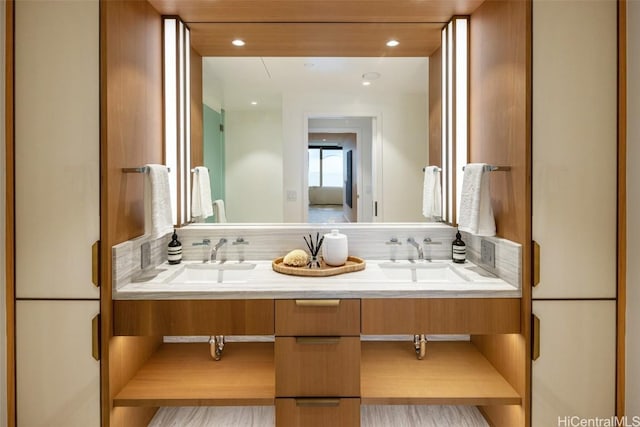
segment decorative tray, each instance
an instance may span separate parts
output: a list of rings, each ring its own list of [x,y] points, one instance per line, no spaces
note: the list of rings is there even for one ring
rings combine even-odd
[[[323,260],[320,261],[320,268],[296,267],[284,265],[283,262],[284,257],[280,257],[272,261],[272,267],[274,271],[285,274],[291,275],[313,277],[324,277],[363,270],[366,264],[363,259],[353,256],[349,256],[345,265],[336,267],[325,264]]]

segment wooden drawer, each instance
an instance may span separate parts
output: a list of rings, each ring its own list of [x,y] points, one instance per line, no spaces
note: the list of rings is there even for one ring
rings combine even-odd
[[[289,398],[280,398],[276,400],[276,427],[324,427],[328,426],[345,427],[356,427],[360,426],[360,399],[354,398],[320,398],[297,399]]]
[[[276,318],[276,335],[284,336],[360,336],[360,300],[355,299],[331,300],[304,299],[302,300],[276,300],[275,306]]]
[[[362,307],[362,334],[503,334],[520,332],[520,298],[472,298],[430,299],[363,299],[361,303]]]
[[[276,397],[302,397],[306,396],[319,397],[327,396],[332,397],[356,397],[360,395],[360,361],[361,349],[359,337],[276,337],[275,344],[276,382]]]
[[[186,335],[274,335],[274,300],[114,300],[114,335],[143,336]]]

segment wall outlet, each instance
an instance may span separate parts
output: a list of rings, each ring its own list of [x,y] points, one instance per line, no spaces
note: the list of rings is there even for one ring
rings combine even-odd
[[[481,242],[481,263],[482,263],[492,268],[495,268],[495,243],[482,239]]]
[[[296,201],[297,199],[297,192],[294,190],[288,190],[286,194],[287,200],[288,201]]]
[[[146,269],[151,263],[151,255],[150,242],[146,242],[141,244],[140,248],[141,252],[141,269]]]

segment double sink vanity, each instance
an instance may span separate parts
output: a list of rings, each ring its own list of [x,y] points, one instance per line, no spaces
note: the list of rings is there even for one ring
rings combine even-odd
[[[224,261],[204,262],[193,244],[203,237],[201,232],[184,232],[182,238],[187,260],[174,266],[164,262],[142,272],[131,267],[128,274],[116,271],[113,295],[114,336],[179,336],[190,342],[164,342],[114,398],[114,406],[222,406],[276,405],[276,425],[360,425],[360,405],[429,404],[474,405],[520,405],[523,399],[475,346],[469,335],[516,334],[521,333],[519,270],[509,278],[498,277],[504,262],[519,264],[519,245],[494,239],[498,246],[495,270],[491,272],[470,261],[458,265],[445,258],[451,243],[433,252],[433,261],[408,259],[403,249],[392,259],[382,257],[389,232],[400,235],[407,230],[382,228],[373,232],[355,228],[349,237],[350,251],[367,260],[364,270],[326,277],[304,277],[285,275],[272,270],[272,258],[257,258],[261,255],[273,255],[257,229],[242,238],[254,245],[252,251],[235,258],[232,244],[220,258]],[[134,265],[140,242],[131,241],[114,250],[114,266],[126,269],[128,258]],[[302,233],[294,228],[279,235],[280,255]],[[448,242],[452,232],[441,226],[432,238]],[[421,336],[424,356],[419,361],[419,345],[413,338]],[[238,232],[231,227],[224,230],[230,242]],[[214,358],[214,347],[224,343],[218,362]],[[474,258],[474,242],[470,242],[469,255]],[[161,238],[155,253],[166,243]],[[433,235],[434,230],[417,231]],[[370,241],[358,241],[359,234]]]

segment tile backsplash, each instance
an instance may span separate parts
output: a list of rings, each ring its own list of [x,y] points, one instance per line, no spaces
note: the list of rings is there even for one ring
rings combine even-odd
[[[222,238],[227,238],[227,243],[218,251],[217,260],[270,260],[284,255],[295,248],[307,249],[302,236],[324,234],[336,229],[347,236],[350,255],[372,260],[417,258],[417,250],[406,242],[410,236],[420,243],[427,237],[431,239],[431,244],[423,245],[424,257],[432,259],[451,259],[451,243],[455,237],[456,228],[441,224],[295,224],[237,225],[194,225],[176,230],[183,247],[183,260],[202,260],[205,254],[203,246],[193,246],[206,238],[214,245]],[[519,244],[500,238],[482,238],[463,233],[463,239],[467,245],[467,259],[481,266],[514,285],[520,286],[521,249]],[[144,235],[112,247],[113,265],[113,285],[115,289],[130,282],[132,278],[141,273],[141,245],[149,241],[151,249],[151,269],[167,261],[167,246],[172,236],[168,234],[155,240]],[[495,244],[495,268],[490,268],[480,263],[480,239],[488,239]],[[241,238],[249,244],[234,245],[233,242]],[[401,244],[386,244],[394,238]]]

